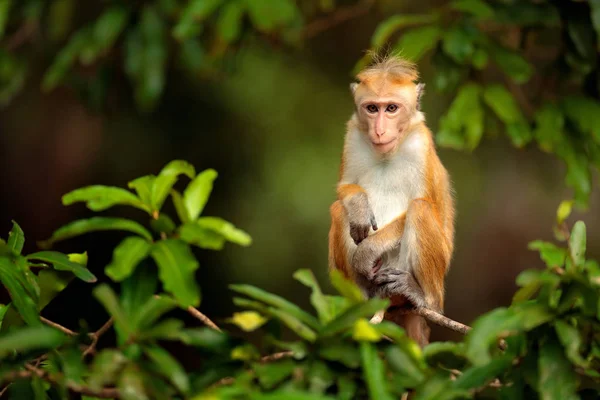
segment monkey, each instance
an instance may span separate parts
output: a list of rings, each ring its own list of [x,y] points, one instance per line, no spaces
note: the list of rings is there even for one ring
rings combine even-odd
[[[391,299],[391,305],[385,313],[371,320],[392,319],[406,330],[408,336],[423,346],[429,343],[430,330],[424,318],[413,313],[392,314],[391,309],[399,307],[404,308],[425,307],[443,313],[445,278],[450,265],[454,244],[454,194],[449,175],[438,156],[431,131],[427,127],[420,103],[424,90],[424,83],[417,83],[418,72],[415,64],[393,55],[376,57],[373,63],[355,76],[357,81],[349,85],[355,105],[353,114],[347,123],[338,184],[336,190],[337,198],[330,208],[331,224],[329,232],[329,268],[339,270],[348,278],[356,282],[367,298],[378,297]]]

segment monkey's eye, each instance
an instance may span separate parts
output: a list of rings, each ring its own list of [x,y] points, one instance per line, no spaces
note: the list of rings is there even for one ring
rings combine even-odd
[[[378,107],[377,106],[373,104],[370,104],[366,106],[366,110],[370,113],[376,113],[378,111]]]
[[[388,112],[392,112],[392,113],[397,111],[398,110],[398,106],[394,104],[390,104],[390,106],[389,104],[386,110]]]

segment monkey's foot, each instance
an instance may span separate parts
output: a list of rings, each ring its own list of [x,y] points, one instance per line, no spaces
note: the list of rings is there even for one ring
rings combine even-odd
[[[405,296],[415,307],[426,307],[423,291],[413,275],[409,272],[393,268],[384,268],[375,275],[373,282],[377,287],[375,291],[379,297],[388,298],[397,295]]]

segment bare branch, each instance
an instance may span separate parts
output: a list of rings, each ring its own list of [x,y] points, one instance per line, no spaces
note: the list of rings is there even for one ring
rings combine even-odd
[[[77,333],[59,324],[40,316],[41,321],[47,325],[55,328],[70,336],[75,336],[78,334]]]
[[[211,328],[220,332],[221,332],[221,329],[205,315],[195,308],[191,306],[190,305],[187,309],[188,313],[189,313],[193,316],[201,321],[206,325]]]
[[[335,11],[326,17],[314,21],[306,25],[302,33],[303,38],[308,39],[318,35],[324,31],[329,29],[351,19],[356,18],[367,13],[375,3],[375,0],[363,0],[353,5],[344,7],[340,7]]]
[[[102,335],[108,331],[113,324],[113,318],[111,317],[108,321],[95,332],[89,335],[92,337],[92,342],[83,353],[83,357],[87,356],[87,355],[92,353],[95,352],[96,347],[99,339]]]
[[[269,355],[265,356],[261,358],[261,362],[265,363],[279,360],[284,358],[288,358],[293,356],[293,352],[291,351],[285,351],[283,352],[276,353]]]
[[[463,334],[467,334],[472,328],[459,322],[453,320],[443,315],[429,309],[423,308],[414,309],[402,311],[404,313],[411,313],[419,315],[434,323],[438,325],[449,329]]]

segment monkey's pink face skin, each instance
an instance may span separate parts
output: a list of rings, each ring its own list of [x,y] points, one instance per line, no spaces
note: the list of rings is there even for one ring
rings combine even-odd
[[[407,127],[410,119],[410,113],[405,101],[401,98],[397,97],[368,97],[361,100],[359,107],[359,116],[363,123],[367,131],[368,137],[373,147],[378,153],[383,154],[391,153],[395,150]]]

